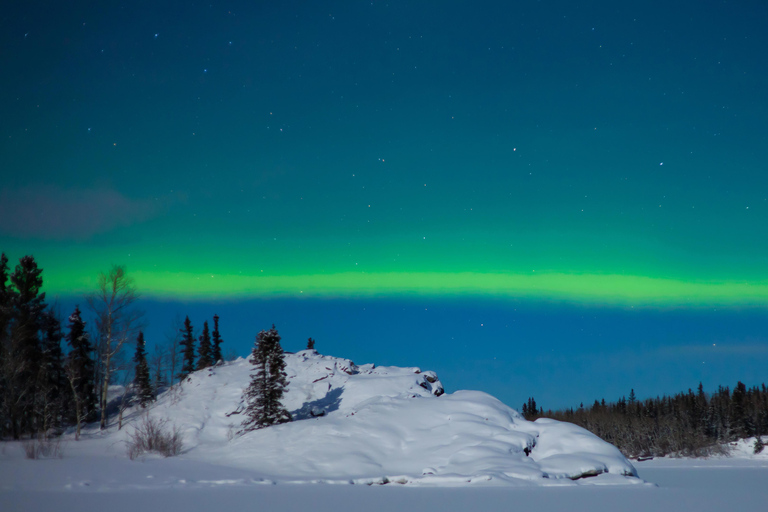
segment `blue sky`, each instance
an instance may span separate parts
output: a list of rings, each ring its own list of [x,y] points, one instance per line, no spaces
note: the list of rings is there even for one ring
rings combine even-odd
[[[160,341],[175,316],[189,314],[196,326],[218,313],[227,345],[246,355],[257,332],[276,323],[289,350],[299,349],[311,335],[322,352],[378,364],[416,365],[438,371],[448,389],[481,388],[516,406],[532,394],[545,407],[577,406],[597,398],[615,399],[633,389],[641,397],[706,386],[762,383],[768,344],[764,320],[768,290],[768,125],[768,78],[763,51],[768,45],[768,7],[762,2],[650,2],[640,3],[540,1],[517,5],[500,2],[138,2],[126,4],[13,3],[0,17],[0,87],[0,248],[13,260],[32,253],[44,269],[48,295],[70,309],[111,264],[125,264],[144,297],[149,343]]]

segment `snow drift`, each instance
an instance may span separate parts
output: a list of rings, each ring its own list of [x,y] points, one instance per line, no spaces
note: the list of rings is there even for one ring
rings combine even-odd
[[[537,485],[639,483],[635,468],[613,447],[580,427],[552,420],[526,421],[520,414],[486,393],[465,390],[446,395],[436,373],[415,368],[380,367],[370,364],[358,366],[349,360],[321,355],[312,349],[286,355],[289,386],[283,402],[295,421],[239,435],[238,431],[243,418],[242,390],[249,384],[252,367],[245,359],[195,372],[181,386],[163,393],[147,414],[169,420],[182,429],[185,450],[181,458],[247,470],[253,475],[254,481],[273,482],[360,483],[371,484],[402,483],[425,485],[463,485],[468,483]],[[131,420],[138,419],[143,412],[137,409],[130,411]],[[130,425],[114,436],[127,436]]]

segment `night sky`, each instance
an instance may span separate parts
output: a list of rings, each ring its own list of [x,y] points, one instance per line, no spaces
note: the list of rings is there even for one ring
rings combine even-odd
[[[419,366],[437,371],[448,390],[481,388],[517,408],[530,395],[546,408],[617,399],[634,388],[639,398],[694,388],[768,382],[768,48],[768,4],[762,1],[604,2],[417,1],[187,2],[12,2],[0,12],[0,247],[12,260],[32,253],[44,271],[46,293],[67,314],[111,264],[125,264],[143,297],[149,343],[163,341],[176,315],[189,315],[196,327],[218,313],[226,346],[245,356],[257,332],[276,323],[286,350],[300,350],[312,335],[320,352],[383,365]]]

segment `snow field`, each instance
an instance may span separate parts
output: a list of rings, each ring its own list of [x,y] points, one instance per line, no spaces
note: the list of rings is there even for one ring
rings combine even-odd
[[[346,359],[324,356],[311,349],[285,356],[289,385],[283,402],[296,421],[239,435],[243,414],[242,390],[249,384],[252,366],[244,359],[193,373],[180,387],[165,392],[146,414],[181,428],[185,445],[181,459],[248,471],[253,476],[244,480],[288,483],[309,482],[371,484],[404,483],[415,485],[552,485],[641,483],[632,465],[613,447],[577,426],[550,420],[526,421],[521,415],[485,392],[461,391],[446,395],[436,373],[413,368],[358,366]],[[144,413],[136,407],[127,413],[127,428],[107,435],[113,446],[124,445],[132,423]]]

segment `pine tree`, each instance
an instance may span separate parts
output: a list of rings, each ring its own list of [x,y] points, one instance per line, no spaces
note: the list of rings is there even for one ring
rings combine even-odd
[[[95,375],[94,369],[95,363],[92,357],[93,348],[85,328],[86,323],[82,320],[80,308],[77,306],[69,318],[69,333],[65,336],[70,347],[70,351],[67,357],[66,366],[67,377],[71,380],[71,385],[76,405],[80,407],[80,416],[82,421],[94,421],[96,417],[96,406],[97,400],[95,383],[94,379]],[[76,417],[78,411],[74,411]]]
[[[13,438],[18,439],[22,433],[31,433],[41,428],[37,421],[43,416],[35,407],[39,403],[37,381],[42,360],[42,350],[39,332],[42,328],[45,308],[45,293],[40,292],[43,282],[40,269],[32,256],[23,256],[10,277],[9,303],[11,315],[10,324],[10,341],[7,353],[8,359],[4,362],[9,371],[6,376],[6,395],[10,397],[7,422],[9,421]]]
[[[8,327],[10,319],[10,313],[9,290],[7,289],[8,273],[8,259],[4,252],[0,257],[0,350],[7,339],[8,331]]]
[[[314,350],[315,346],[315,339],[314,341],[311,337],[309,338],[308,339],[307,346],[307,350]]]
[[[538,411],[536,402],[534,398],[531,396],[523,406],[523,415],[526,419],[530,420],[536,417]]]
[[[10,309],[9,294],[7,289],[8,273],[8,259],[4,252],[0,257],[0,437],[6,436],[5,428],[9,423],[8,405],[12,400],[8,383],[8,375],[11,371],[10,360],[10,341],[8,329],[10,318]]]
[[[284,355],[280,343],[280,337],[274,325],[269,331],[263,331],[259,332],[252,352],[251,361],[255,368],[251,376],[251,382],[244,392],[242,397],[246,403],[246,413],[247,417],[244,421],[242,432],[247,432],[276,424],[288,422],[292,420],[290,413],[283,407],[281,401],[288,382],[286,378]]]
[[[214,329],[212,333],[212,354],[211,358],[214,365],[223,359],[221,348],[222,339],[219,332],[218,321],[219,323],[219,316],[215,314],[213,318],[214,324]]]
[[[207,320],[204,324],[202,333],[199,338],[198,356],[197,369],[200,370],[209,367],[213,365],[212,358],[212,350],[210,333]]]
[[[182,339],[179,344],[183,347],[182,352],[182,366],[180,375],[179,376],[181,382],[191,373],[195,370],[195,353],[193,328],[188,316],[184,320],[184,326],[180,331],[182,334]]]
[[[154,396],[152,386],[150,382],[150,369],[146,357],[145,342],[143,332],[140,331],[137,338],[137,342],[136,351],[134,356],[135,368],[135,377],[134,381],[136,388],[137,399],[140,406],[144,408],[154,400]]]
[[[63,355],[61,347],[61,341],[64,337],[61,331],[61,324],[54,314],[47,312],[43,317],[44,331],[41,364],[39,372],[38,385],[40,391],[38,395],[39,405],[35,408],[42,414],[41,421],[41,431],[46,432],[52,428],[60,427],[64,419],[64,407],[69,401],[66,392],[66,380],[64,372]]]

